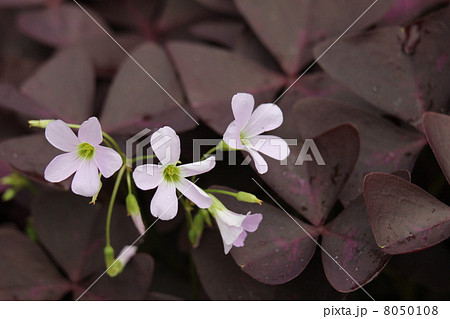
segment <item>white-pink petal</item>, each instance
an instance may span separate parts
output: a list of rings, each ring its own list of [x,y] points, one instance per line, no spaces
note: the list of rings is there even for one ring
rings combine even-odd
[[[95,146],[94,159],[97,166],[104,177],[108,178],[112,176],[115,172],[119,170],[123,163],[121,156],[114,150],[108,147],[101,146],[100,145]]]
[[[250,212],[248,212],[242,224],[242,228],[243,227],[245,231],[252,232],[256,231],[258,229],[259,225],[263,218],[262,214],[250,214]]]
[[[207,194],[200,188],[185,178],[181,178],[181,179],[177,184],[177,189],[186,197],[194,203],[200,208],[204,209],[209,208],[212,204],[212,198]]]
[[[206,159],[202,161],[182,165],[178,166],[179,167],[181,176],[186,177],[197,175],[208,172],[209,171],[214,168],[216,164],[215,157],[216,156],[211,156]]]
[[[229,226],[241,227],[244,220],[245,220],[246,216],[244,215],[235,213],[228,210],[224,211],[219,211],[217,215],[219,219]]]
[[[242,231],[242,232],[238,237],[233,243],[233,246],[238,247],[242,247],[244,246],[244,242],[247,236],[247,233],[244,231]]]
[[[277,160],[283,160],[287,158],[290,153],[290,149],[286,141],[279,137],[271,135],[259,135],[249,139],[253,149],[266,155]]]
[[[243,231],[242,227],[231,226],[222,220],[220,216],[217,216],[216,219],[217,224],[224,243],[228,245],[232,245]]]
[[[71,176],[78,168],[81,162],[81,160],[78,156],[76,152],[69,152],[71,153],[66,153],[56,156],[47,166],[44,173],[44,177],[47,181],[55,183],[61,182]]]
[[[253,137],[267,131],[273,130],[277,128],[282,124],[283,120],[283,115],[281,109],[277,105],[270,103],[265,103],[267,104],[262,104],[255,109],[248,122],[244,127],[242,131],[247,138]]]
[[[240,129],[248,122],[252,113],[254,107],[255,101],[252,95],[247,93],[238,93],[233,96],[231,104],[232,104],[232,109],[234,117]]]
[[[118,256],[118,262],[120,262],[123,267],[125,267],[131,259],[132,257],[136,255],[138,248],[135,246],[124,246],[124,247],[121,251]]]
[[[154,196],[152,199],[150,209],[152,215],[163,220],[168,220],[173,219],[176,215],[178,211],[178,200],[176,196],[176,189],[174,183],[162,182],[158,187]]]
[[[140,235],[143,235],[145,232],[145,226],[143,221],[142,216],[141,214],[134,214],[132,215],[131,216],[132,220],[134,224]]]
[[[224,251],[225,255],[229,253],[229,252],[233,246],[232,244],[226,244],[225,241],[221,240],[223,241]]]
[[[77,170],[73,179],[71,188],[74,193],[82,196],[91,197],[97,194],[100,188],[100,179],[97,167],[94,160],[82,160]]]
[[[249,147],[246,147],[246,151],[248,151],[251,156],[252,157],[256,168],[259,174],[263,174],[267,172],[268,170],[268,165],[264,158],[256,151]]]
[[[137,187],[143,190],[147,190],[152,189],[160,185],[163,179],[163,168],[159,165],[150,164],[140,165],[140,166],[136,167],[133,173],[133,179]]]
[[[96,117],[92,117],[82,123],[78,132],[78,137],[81,142],[85,142],[90,144],[93,146],[99,145],[103,140],[103,138],[101,126],[97,118]]]
[[[243,146],[241,140],[241,128],[236,121],[234,121],[229,124],[223,136],[223,139],[226,144],[230,147],[234,149],[243,149]]]
[[[177,134],[172,128],[166,126],[161,128],[151,135],[151,144],[153,151],[159,160],[163,165],[170,164],[176,164],[179,160],[181,148],[180,147],[180,140]]]
[[[56,120],[49,123],[45,130],[45,135],[47,140],[55,147],[61,150],[66,152],[70,152],[75,151],[80,143],[79,139],[77,138],[75,134],[69,126],[64,122],[60,120]]]

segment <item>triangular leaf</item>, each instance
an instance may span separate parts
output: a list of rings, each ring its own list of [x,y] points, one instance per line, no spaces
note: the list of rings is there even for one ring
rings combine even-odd
[[[351,173],[359,155],[359,139],[358,132],[350,125],[342,125],[311,140],[317,147],[319,154],[314,153],[310,141],[306,145],[300,139],[297,146],[291,146],[291,153],[287,160],[287,166],[277,161],[268,158],[269,172],[261,176],[276,192],[303,216],[316,226],[324,223],[330,211]],[[304,155],[302,150],[303,144],[312,161],[301,162]],[[320,165],[321,158],[326,165]]]
[[[58,300],[66,293],[70,290],[70,284],[61,276],[56,268],[38,245],[16,230],[11,228],[0,228],[0,271],[2,275],[0,278],[0,300]]]
[[[450,41],[446,31],[450,26],[450,9],[446,9],[407,26],[378,29],[365,33],[340,39],[333,47],[332,54],[324,55],[319,63],[327,72],[350,88],[357,94],[387,113],[400,118],[414,126],[420,127],[421,123],[422,113],[426,111],[447,111],[450,94],[446,84],[450,82],[450,59]],[[316,57],[334,40],[330,39],[324,42],[315,48]]]
[[[101,117],[101,121],[104,129],[109,131],[130,128],[136,133],[136,126],[144,128],[158,128],[165,125],[170,125],[178,131],[189,130],[197,125],[146,73],[137,66],[135,62],[127,58],[120,68],[109,91]],[[147,43],[139,46],[132,54],[145,70],[150,73],[161,86],[171,94],[173,98],[181,104],[192,117],[193,111],[185,105],[182,91],[171,64],[163,49],[154,43]]]
[[[325,226],[322,235],[322,246],[324,250],[322,253],[323,266],[328,279],[335,289],[341,292],[350,292],[358,289],[374,279],[381,271],[390,259],[390,256],[383,252],[377,245],[372,232],[367,215],[363,196],[361,194],[356,200],[351,203],[330,223]],[[340,268],[341,266],[345,272]]]
[[[323,38],[341,34],[374,2],[371,0],[336,0],[332,1],[322,0],[287,0],[281,1],[261,0],[257,2],[250,0],[235,0],[236,6],[258,36],[279,62],[283,70],[290,75],[297,73],[300,68],[312,59],[312,46]],[[357,24],[352,27],[352,31],[367,27],[379,19],[390,6],[393,1],[389,0],[377,3]]]
[[[360,156],[354,170],[340,196],[341,200],[346,204],[355,199],[362,191],[362,184],[364,176],[370,172],[377,171],[389,173],[404,169],[410,171],[419,152],[426,143],[425,138],[420,134],[413,130],[397,126],[378,115],[364,110],[327,99],[305,99],[298,102],[294,108],[294,113],[300,134],[304,138],[311,138],[335,126],[347,123],[354,125],[358,129],[360,136]]]
[[[231,97],[238,92],[247,92],[255,95],[255,99],[261,103],[272,100],[276,91],[284,84],[284,79],[278,74],[267,70],[252,61],[245,58],[238,54],[210,46],[185,42],[170,42],[167,47],[179,73],[191,106],[204,122],[221,135],[233,118],[231,110]]]
[[[450,236],[450,208],[417,186],[399,177],[393,175],[380,173],[372,173],[367,175],[364,181],[364,194],[370,223],[377,243],[388,254],[401,254],[421,250],[439,243]]]
[[[93,64],[85,52],[78,50],[68,50],[59,52],[38,69],[38,71],[25,82],[22,87],[22,92],[43,107],[50,110],[57,115],[61,119],[69,122],[80,123],[88,118],[92,112],[95,84],[95,77]]]
[[[448,183],[450,183],[450,116],[446,115],[429,112],[424,114],[423,121],[423,126],[428,140],[437,160],[447,179]]]
[[[39,9],[20,13],[18,17],[18,25],[22,32],[39,41],[52,46],[59,47],[68,47],[91,38],[95,38],[100,36],[105,37],[107,36],[101,28],[84,12],[76,5],[72,3],[67,3],[59,6]],[[110,32],[103,18],[91,10],[83,6],[95,20],[98,23],[104,28]]]

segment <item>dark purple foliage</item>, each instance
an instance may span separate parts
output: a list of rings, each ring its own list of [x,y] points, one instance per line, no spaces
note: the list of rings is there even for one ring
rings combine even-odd
[[[96,205],[89,205],[90,199],[73,195],[69,190],[71,179],[52,185],[43,179],[45,167],[60,152],[48,143],[41,129],[28,129],[27,120],[58,118],[77,125],[94,115],[99,118],[104,131],[113,134],[123,148],[128,138],[146,127],[152,130],[168,125],[181,134],[182,162],[191,163],[193,139],[220,138],[233,118],[230,102],[235,92],[253,93],[257,105],[276,101],[284,113],[283,125],[269,134],[296,141],[285,164],[266,157],[270,171],[259,176],[253,168],[218,163],[214,171],[199,179],[199,186],[218,185],[253,193],[265,201],[262,206],[241,202],[227,195],[216,196],[231,210],[238,213],[260,213],[264,217],[256,233],[248,233],[244,247],[235,247],[225,256],[217,225],[205,226],[198,248],[189,247],[186,213],[181,207],[175,220],[168,222],[158,221],[138,243],[139,252],[117,278],[103,277],[82,298],[86,300],[169,300],[192,299],[235,300],[317,300],[368,299],[364,292],[354,292],[364,285],[376,299],[417,299],[439,297],[449,292],[445,272],[449,264],[450,206],[449,190],[450,176],[450,9],[447,0],[379,0],[362,16],[374,0],[259,0],[176,0],[78,1],[101,26],[103,30],[73,2],[58,0],[0,0],[0,178],[16,171],[31,180],[32,187],[23,189],[10,203],[0,203],[0,300],[76,300],[104,271],[105,217],[114,181],[105,180]],[[120,186],[112,220],[112,244],[117,254],[139,236],[124,206],[127,187]],[[301,148],[306,139],[313,139],[326,165],[318,165],[317,157],[298,165]],[[146,226],[152,225],[149,202],[153,193],[137,193]],[[10,186],[0,185],[2,193]]]

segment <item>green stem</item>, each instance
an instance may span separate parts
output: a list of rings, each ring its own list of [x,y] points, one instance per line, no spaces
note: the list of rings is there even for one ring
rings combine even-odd
[[[123,165],[119,171],[117,177],[111,196],[111,197],[108,208],[106,223],[106,247],[111,246],[110,235],[110,230],[112,214],[113,209],[115,201],[122,178],[126,168],[126,165]]]
[[[155,155],[149,155],[145,156],[141,156],[131,159],[129,159],[130,164],[131,163],[134,163],[139,160],[144,160],[154,158],[157,156]]]
[[[107,133],[102,131],[102,134],[105,139],[107,139],[104,141],[109,141],[114,147],[116,150],[117,151],[122,155],[123,154],[119,146],[115,140],[108,134]]]
[[[218,146],[216,146],[214,147],[208,151],[202,156],[201,161],[205,160],[207,156],[216,151]]]
[[[215,189],[205,189],[204,191],[208,193],[218,193],[227,195],[232,196],[236,198],[237,198],[237,193],[223,190]]]
[[[127,169],[126,180],[127,180],[128,192],[130,194],[132,194],[132,190],[131,177],[131,171]]]

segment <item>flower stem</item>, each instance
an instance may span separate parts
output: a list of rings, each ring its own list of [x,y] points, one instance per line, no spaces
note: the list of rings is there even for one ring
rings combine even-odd
[[[112,192],[111,197],[109,204],[107,213],[106,226],[106,247],[111,246],[110,234],[110,230],[112,214],[113,209],[115,201],[122,178],[126,168],[126,165],[122,165],[121,169],[119,170],[115,184]]]
[[[237,198],[238,193],[223,190],[215,189],[205,189],[205,192],[210,193],[218,193],[227,195],[232,196],[236,198]]]
[[[132,194],[132,190],[131,177],[131,172],[128,168],[127,170],[126,178],[127,182],[128,192],[130,194]]]
[[[136,161],[149,159],[154,158],[157,156],[155,155],[145,155],[147,156],[142,156],[136,157],[132,159],[129,159],[129,163],[135,163]]]
[[[202,156],[201,161],[205,160],[207,156],[216,151],[218,146],[216,146],[214,147],[208,151]]]

